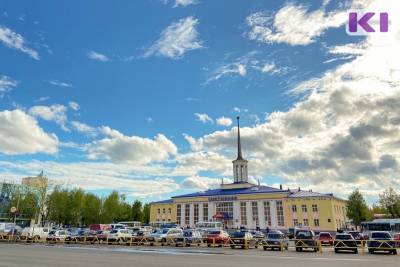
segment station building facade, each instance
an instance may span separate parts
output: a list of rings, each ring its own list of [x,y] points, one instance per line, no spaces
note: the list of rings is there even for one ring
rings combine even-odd
[[[303,190],[299,188],[295,190],[279,188],[253,184],[248,181],[248,161],[243,158],[241,149],[240,128],[238,119],[238,147],[237,157],[233,162],[233,174],[234,182],[229,184],[221,184],[220,188],[183,195],[175,196],[167,200],[151,203],[150,214],[150,222],[176,223],[182,227],[195,227],[197,222],[220,221],[228,228],[267,229],[286,229],[297,226],[304,227],[319,231],[333,231],[344,228],[347,220],[346,215],[346,201],[336,197],[332,194],[326,194]]]

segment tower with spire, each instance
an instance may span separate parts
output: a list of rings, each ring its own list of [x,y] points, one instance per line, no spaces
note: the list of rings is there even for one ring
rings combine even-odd
[[[238,184],[239,183],[248,183],[248,171],[247,164],[248,166],[248,161],[243,158],[241,146],[240,127],[240,118],[238,115],[237,120],[237,157],[233,162],[232,160],[233,166],[233,171],[234,183]]]

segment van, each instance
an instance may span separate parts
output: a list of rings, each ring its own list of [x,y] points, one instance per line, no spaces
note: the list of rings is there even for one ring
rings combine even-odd
[[[47,237],[49,233],[49,228],[42,227],[38,226],[30,226],[32,227],[27,227],[22,230],[21,235],[27,238],[27,240],[32,240],[35,242],[39,241],[40,240],[46,240]]]

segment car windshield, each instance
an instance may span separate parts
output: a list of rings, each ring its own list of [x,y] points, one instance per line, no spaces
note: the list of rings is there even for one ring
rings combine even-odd
[[[55,231],[51,231],[50,230],[49,235],[53,235],[57,232]]]
[[[339,234],[341,235],[336,235],[336,239],[339,240],[352,240],[352,236],[348,234],[344,235],[345,234]]]
[[[279,239],[283,236],[281,234],[275,233],[271,233],[273,234],[268,234],[268,238],[271,239]]]
[[[320,233],[320,235],[318,236],[326,238],[330,238],[332,236],[328,233]]]
[[[312,237],[312,235],[310,231],[298,231],[296,235],[297,237],[302,238]]]
[[[189,237],[193,236],[193,232],[189,231],[187,231],[183,233],[183,236],[188,237]]]
[[[243,238],[245,236],[245,232],[235,232],[233,235],[233,237],[238,238]]]
[[[210,231],[209,234],[214,235],[218,235],[222,232],[218,231]]]
[[[102,234],[104,232],[100,230],[101,231],[97,231],[96,234]]]
[[[379,232],[375,233],[372,233],[371,237],[374,239],[386,239],[391,238],[390,234],[385,232]]]
[[[113,230],[110,232],[111,234],[118,233],[118,230]]]

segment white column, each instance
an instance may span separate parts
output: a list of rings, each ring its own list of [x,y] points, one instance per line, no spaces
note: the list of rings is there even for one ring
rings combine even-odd
[[[199,203],[199,222],[202,222],[203,220],[203,203]]]
[[[264,212],[264,202],[263,200],[259,200],[257,206],[258,204],[258,210],[259,222],[259,226],[261,229],[265,229],[266,227],[265,217]]]
[[[250,229],[255,228],[254,225],[254,223],[252,217],[251,202],[247,201],[246,203],[246,207],[247,223],[247,228]]]
[[[194,225],[194,205],[192,202],[190,205],[190,214],[189,212],[190,217],[189,215],[190,219],[189,221],[190,223],[190,227],[192,228]]]
[[[238,201],[234,201],[233,204],[233,227],[238,228],[239,228],[241,223],[240,218],[240,202]]]
[[[215,213],[215,203],[211,202],[210,201],[208,205],[208,209],[209,215],[208,213],[209,221],[211,221],[213,220],[213,216]]]
[[[181,226],[184,226],[185,224],[185,203],[181,203]]]
[[[272,201],[270,201],[271,217],[271,226],[272,228],[276,228],[278,227],[277,216],[276,201],[274,200]]]

